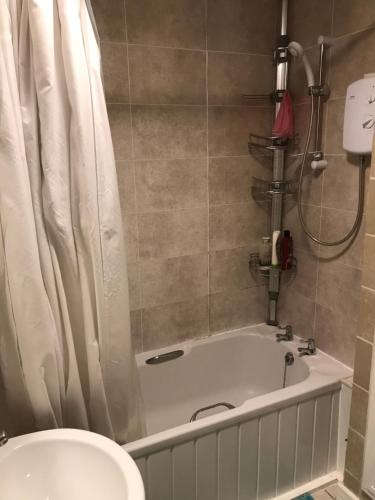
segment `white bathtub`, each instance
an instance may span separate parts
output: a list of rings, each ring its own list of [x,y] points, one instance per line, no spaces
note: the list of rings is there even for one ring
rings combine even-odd
[[[144,399],[148,436],[124,446],[136,461],[144,480],[147,500],[245,500],[274,498],[301,485],[337,470],[341,380],[353,375],[351,370],[318,350],[316,355],[302,358],[298,356],[299,341],[276,343],[274,328],[260,325],[173,346],[153,352],[144,353],[137,356]],[[150,366],[144,362],[153,356],[180,349],[185,352],[181,358]],[[195,422],[189,422],[192,415],[199,409],[220,402],[231,403],[236,409],[218,408],[200,413]],[[283,388],[285,354],[289,351],[294,354],[295,363],[287,368],[286,387]]]

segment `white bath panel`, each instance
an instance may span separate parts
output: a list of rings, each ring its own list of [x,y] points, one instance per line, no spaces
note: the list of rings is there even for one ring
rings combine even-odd
[[[147,500],[172,500],[172,472],[171,449],[167,448],[168,449],[150,455],[147,459],[147,477],[148,483],[146,488],[147,492]]]
[[[258,461],[258,449],[259,427],[259,419],[255,419],[240,425],[239,430],[240,453],[239,454],[239,500],[247,500],[257,497],[257,483]]]
[[[260,424],[259,450],[258,493],[258,498],[263,499],[275,497],[276,487],[277,453],[278,435],[278,411],[261,417]]]
[[[238,443],[238,426],[234,426],[218,432],[218,500],[231,500],[237,498],[238,480],[238,452],[239,448]]]
[[[313,450],[314,428],[315,400],[313,399],[304,402],[299,405],[298,410],[297,437],[296,448],[297,446],[297,454],[294,485],[297,486],[304,484],[311,480],[312,452]]]
[[[196,496],[197,500],[202,500],[217,499],[217,455],[218,457],[217,448],[217,437],[216,433],[212,433],[199,438],[196,442]]]
[[[196,463],[195,456],[196,458],[195,441],[191,441],[174,447],[172,451],[172,471],[173,475],[172,482],[172,497],[181,500],[190,500],[195,498],[196,478]]]
[[[279,432],[278,459],[277,488],[277,494],[281,494],[290,489],[290,485],[294,483],[295,462],[296,456],[297,414],[297,405],[279,411],[279,428],[282,432]]]

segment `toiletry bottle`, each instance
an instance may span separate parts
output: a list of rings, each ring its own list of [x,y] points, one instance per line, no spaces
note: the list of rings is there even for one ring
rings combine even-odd
[[[272,251],[271,238],[269,237],[262,237],[261,240],[259,247],[259,265],[263,267],[270,266],[271,264],[271,257]]]
[[[279,245],[280,231],[276,230],[274,230],[272,236],[272,253],[271,266],[275,268],[279,268],[279,253],[278,249]]]
[[[283,270],[287,270],[292,268],[293,260],[293,240],[290,234],[290,230],[285,230],[281,239],[280,246],[281,268]]]

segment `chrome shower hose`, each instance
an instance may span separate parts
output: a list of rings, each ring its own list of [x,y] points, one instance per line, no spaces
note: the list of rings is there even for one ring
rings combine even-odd
[[[315,236],[308,228],[302,212],[302,196],[303,174],[304,169],[308,153],[312,132],[314,117],[314,96],[311,96],[311,108],[309,125],[307,139],[300,169],[297,200],[299,219],[304,233],[312,240],[316,243],[325,246],[337,246],[349,240],[352,236],[358,232],[362,220],[364,208],[365,188],[365,157],[361,156],[361,163],[359,169],[359,189],[357,211],[356,217],[353,225],[349,232],[342,238],[336,241],[324,241]]]

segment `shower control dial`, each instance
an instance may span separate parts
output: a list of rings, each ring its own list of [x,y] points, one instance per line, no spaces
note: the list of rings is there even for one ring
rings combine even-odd
[[[367,116],[368,117],[365,117],[362,123],[362,127],[365,129],[369,130],[374,128],[375,122],[375,117],[371,117]]]

